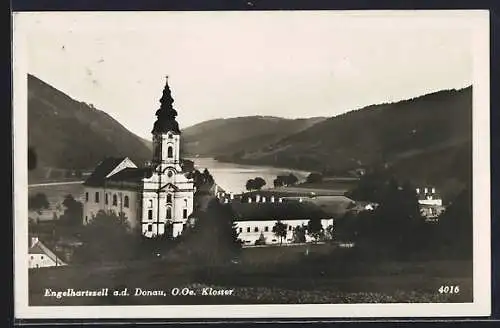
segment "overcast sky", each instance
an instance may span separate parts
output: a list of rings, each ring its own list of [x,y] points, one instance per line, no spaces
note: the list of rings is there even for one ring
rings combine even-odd
[[[28,71],[77,100],[84,101],[108,113],[133,132],[148,139],[167,73],[173,94],[181,128],[210,119],[252,115],[268,115],[286,117],[332,116],[371,104],[405,99],[441,89],[461,88],[472,84],[471,34],[464,24],[465,17],[435,13],[431,15],[398,15],[361,13],[353,14],[326,12],[197,12],[131,13],[58,13],[34,14],[28,39],[29,48]]]

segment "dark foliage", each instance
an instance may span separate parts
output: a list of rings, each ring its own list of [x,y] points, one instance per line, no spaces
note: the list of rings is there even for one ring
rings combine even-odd
[[[284,238],[286,238],[287,232],[287,225],[281,222],[282,221],[277,221],[274,226],[273,225],[272,231],[280,240],[280,244],[282,244],[283,237]]]
[[[317,241],[324,235],[324,231],[323,227],[321,223],[321,219],[319,218],[313,218],[308,221],[307,230],[308,234],[316,241]]]
[[[306,182],[311,183],[316,183],[321,182],[323,177],[320,173],[312,172],[307,177]]]
[[[58,223],[69,226],[77,226],[82,225],[83,207],[83,203],[76,201],[72,195],[69,194],[64,197],[63,204],[66,208],[63,214],[59,219]]]
[[[28,197],[28,206],[29,210],[38,210],[47,209],[51,206],[50,205],[46,195],[43,193],[38,193],[36,194]]]
[[[241,247],[241,242],[238,237],[238,232],[234,220],[234,214],[229,204],[222,204],[214,199],[207,205],[206,211],[199,213],[194,227],[185,230],[179,242],[173,252],[174,255],[179,255],[193,263],[202,264],[216,264],[225,263],[239,254]]]
[[[262,178],[261,177],[257,177],[253,179],[250,179],[247,181],[245,186],[246,190],[250,191],[253,190],[258,190],[262,189],[262,187],[266,185],[266,181]]]

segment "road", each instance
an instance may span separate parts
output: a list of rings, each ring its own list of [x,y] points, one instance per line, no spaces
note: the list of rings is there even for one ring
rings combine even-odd
[[[47,183],[33,184],[29,184],[28,186],[29,188],[40,187],[57,185],[61,185],[76,184],[81,184],[85,181],[67,181],[65,182],[53,182]]]

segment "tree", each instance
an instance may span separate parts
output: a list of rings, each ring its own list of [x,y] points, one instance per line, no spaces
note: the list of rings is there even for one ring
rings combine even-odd
[[[287,225],[278,220],[275,224],[272,229],[272,231],[280,240],[280,246],[282,243],[283,238],[286,238],[287,232]]]
[[[254,186],[253,186],[255,190],[259,190],[264,186],[266,185],[266,181],[262,178],[261,177],[257,177],[253,180],[254,182]]]
[[[178,256],[189,259],[194,263],[202,264],[206,265],[211,264],[219,264],[224,263],[238,255],[241,249],[241,241],[238,237],[238,233],[234,219],[235,215],[230,204],[222,204],[214,199],[209,202],[205,211],[200,213],[196,224],[187,234],[182,236],[182,241],[178,243],[172,253],[174,256]]]
[[[320,218],[313,218],[309,220],[307,227],[307,231],[310,236],[313,237],[316,242],[324,235],[324,230]]]
[[[263,234],[262,231],[258,239],[255,241],[255,245],[266,245],[266,239]]]
[[[63,214],[60,218],[60,222],[65,225],[71,226],[75,226],[82,225],[83,207],[83,203],[76,201],[72,195],[68,193],[65,197],[62,203],[66,208]]]
[[[324,236],[325,240],[329,241],[333,241],[335,238],[335,229],[334,225],[330,225],[326,228]]]
[[[247,181],[245,185],[246,190],[249,191],[254,190],[255,183],[254,179],[251,179],[247,180]]]
[[[296,184],[298,182],[298,178],[294,175],[291,173],[286,177],[285,184],[289,186]]]
[[[311,183],[318,183],[322,181],[323,177],[320,173],[317,173],[313,172],[309,174],[306,179],[306,182]]]
[[[134,242],[134,237],[131,233],[131,229],[126,216],[122,213],[117,214],[113,211],[106,211],[100,210],[87,225],[82,228],[81,235],[82,246],[76,249],[74,255],[75,261],[82,262],[92,262],[117,261],[129,259],[134,256],[137,246]]]
[[[43,193],[38,193],[36,194],[28,197],[28,208],[31,210],[39,210],[46,209],[50,208],[50,205],[46,195]]]
[[[306,241],[306,227],[304,226],[298,226],[294,228],[293,237],[293,242],[296,243],[305,243]]]

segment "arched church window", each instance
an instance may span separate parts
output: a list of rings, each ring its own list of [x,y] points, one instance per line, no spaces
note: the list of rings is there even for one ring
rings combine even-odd
[[[172,158],[173,156],[173,148],[172,146],[168,146],[167,151],[167,156],[168,158]]]
[[[105,197],[105,204],[108,205],[109,203],[109,197],[107,196],[109,196],[106,192]]]
[[[171,219],[172,217],[172,209],[171,207],[167,207],[167,211],[166,216],[167,219]]]
[[[115,193],[112,198],[112,204],[113,206],[117,206],[117,196]]]
[[[167,137],[169,138],[167,139],[172,139],[173,138],[172,133],[168,133]]]
[[[128,208],[129,206],[129,197],[126,195],[124,198],[124,207]]]
[[[188,206],[188,202],[187,199],[184,199],[184,206],[187,207]]]
[[[167,200],[166,200],[168,204],[171,204],[172,202],[172,194],[167,194]]]
[[[153,200],[150,199],[148,203],[148,207],[151,208],[153,207]]]

